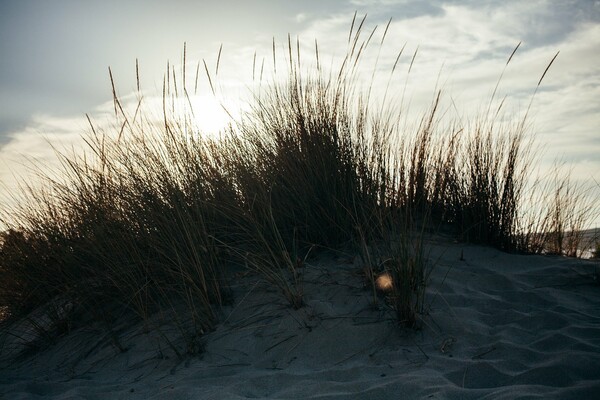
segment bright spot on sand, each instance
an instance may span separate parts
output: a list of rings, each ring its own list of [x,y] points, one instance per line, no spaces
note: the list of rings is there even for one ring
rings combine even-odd
[[[381,274],[377,277],[376,282],[375,282],[378,289],[384,292],[386,292],[392,290],[393,286],[393,282],[392,278],[390,274],[386,272]]]

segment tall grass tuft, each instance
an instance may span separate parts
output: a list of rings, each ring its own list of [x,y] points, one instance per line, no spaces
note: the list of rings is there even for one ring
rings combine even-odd
[[[116,123],[113,131],[102,131],[91,123],[85,155],[60,154],[62,179],[46,178],[44,188],[24,191],[25,202],[4,213],[3,221],[10,227],[0,241],[0,311],[12,321],[23,320],[31,311],[40,310],[65,330],[83,324],[100,324],[118,349],[125,350],[113,323],[121,317],[143,322],[149,332],[153,332],[180,357],[202,350],[201,336],[218,323],[220,305],[229,300],[228,284],[232,267],[241,264],[275,286],[293,308],[303,307],[305,297],[301,269],[313,248],[355,244],[376,299],[376,278],[386,272],[395,284],[389,298],[398,320],[404,325],[417,326],[423,309],[428,267],[424,246],[425,232],[447,224],[463,239],[493,245],[506,250],[536,251],[551,243],[561,246],[557,251],[573,255],[577,236],[570,241],[555,236],[582,226],[587,214],[571,211],[571,187],[560,182],[547,217],[524,217],[525,186],[530,178],[531,142],[526,134],[527,116],[513,125],[500,122],[502,104],[495,113],[486,112],[475,124],[467,125],[457,121],[442,125],[443,93],[437,90],[431,106],[412,132],[404,127],[392,106],[374,107],[370,87],[364,92],[358,90],[358,65],[375,32],[363,33],[364,21],[353,21],[346,55],[337,71],[323,72],[316,49],[316,69],[303,73],[299,44],[287,43],[286,81],[274,81],[254,92],[250,113],[216,137],[206,137],[193,125],[185,71],[179,82],[174,68],[168,65],[163,86],[162,115],[147,114],[141,91],[133,113],[122,106],[110,71]],[[213,92],[215,87],[205,62],[205,68]]]

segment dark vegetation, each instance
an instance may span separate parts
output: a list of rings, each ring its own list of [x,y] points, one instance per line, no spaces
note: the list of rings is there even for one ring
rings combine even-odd
[[[565,223],[583,224],[584,216],[570,211],[567,183],[558,183],[554,205],[533,218],[522,217],[532,157],[531,141],[526,134],[526,116],[515,124],[499,123],[502,108],[489,110],[474,124],[439,127],[440,91],[414,133],[402,131],[386,109],[369,110],[370,96],[355,92],[355,68],[372,34],[365,41],[362,29],[364,20],[353,25],[347,56],[336,74],[323,74],[317,60],[316,71],[308,77],[300,74],[299,46],[288,42],[288,81],[272,84],[256,93],[250,114],[241,122],[232,126],[219,138],[196,134],[187,117],[176,117],[170,106],[172,98],[187,99],[187,87],[168,71],[165,78],[163,120],[159,124],[144,112],[142,96],[133,116],[124,111],[115,93],[116,132],[101,132],[91,124],[86,156],[61,156],[63,180],[47,178],[45,187],[27,191],[18,208],[5,212],[10,229],[3,234],[0,251],[0,300],[9,328],[12,321],[23,320],[34,310],[42,310],[63,332],[75,323],[102,323],[117,347],[122,348],[111,321],[124,314],[158,332],[178,356],[198,351],[198,337],[215,327],[221,305],[231,300],[228,288],[231,268],[242,267],[254,271],[280,290],[292,308],[302,307],[304,294],[299,269],[313,250],[350,245],[359,256],[375,292],[375,276],[385,271],[393,278],[392,308],[401,324],[418,327],[423,309],[428,263],[424,250],[424,233],[444,226],[462,240],[492,245],[507,251],[541,252],[549,242],[566,243],[555,238],[567,229]],[[181,348],[161,329],[165,320],[176,326],[187,347]]]

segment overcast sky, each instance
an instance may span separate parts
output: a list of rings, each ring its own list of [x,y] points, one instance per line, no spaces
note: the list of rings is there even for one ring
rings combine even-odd
[[[574,178],[584,181],[600,177],[600,1],[522,1],[458,0],[454,1],[378,0],[327,1],[323,0],[155,1],[151,0],[0,0],[0,179],[9,187],[12,174],[20,174],[20,156],[50,159],[51,151],[45,139],[67,143],[75,141],[86,128],[85,113],[101,120],[110,108],[112,96],[107,67],[112,68],[120,95],[126,98],[135,88],[135,60],[139,59],[143,90],[159,95],[167,59],[173,64],[181,63],[183,43],[187,41],[188,59],[192,65],[203,59],[213,67],[221,43],[223,47],[220,85],[227,90],[232,104],[236,104],[251,81],[254,52],[259,61],[270,56],[273,37],[281,48],[287,41],[287,34],[298,38],[308,54],[317,39],[322,59],[342,59],[353,14],[367,15],[366,30],[379,26],[379,34],[389,19],[393,21],[380,56],[380,70],[390,69],[400,48],[406,44],[406,54],[399,65],[406,70],[417,47],[418,54],[407,86],[411,108],[418,110],[429,105],[438,75],[445,91],[462,111],[475,110],[488,99],[509,55],[518,43],[523,42],[501,83],[501,95],[509,98],[515,111],[526,109],[539,78],[554,55],[560,53],[546,76],[534,103],[534,128],[540,142],[547,147],[543,163],[548,164],[557,157],[573,163]],[[221,122],[206,104],[210,118],[206,118],[206,129],[214,129]]]

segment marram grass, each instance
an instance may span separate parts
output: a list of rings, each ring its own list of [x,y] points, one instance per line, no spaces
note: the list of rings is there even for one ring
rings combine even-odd
[[[0,237],[0,306],[6,333],[14,321],[23,321],[33,310],[44,312],[62,332],[84,324],[101,324],[117,349],[124,350],[112,322],[126,314],[132,324],[141,321],[180,357],[202,350],[197,339],[218,324],[220,307],[230,300],[231,268],[240,266],[256,273],[278,289],[292,308],[303,307],[305,295],[300,269],[312,251],[350,245],[360,256],[376,302],[377,278],[385,274],[393,282],[389,304],[401,324],[417,327],[422,316],[429,266],[424,247],[425,233],[441,226],[450,227],[459,238],[495,246],[508,251],[541,251],[548,242],[565,243],[555,237],[566,227],[581,227],[587,215],[570,206],[566,183],[557,185],[554,206],[533,218],[523,212],[532,154],[524,120],[511,125],[497,123],[497,114],[488,113],[473,123],[441,126],[438,116],[443,95],[440,91],[413,133],[401,130],[389,111],[370,108],[370,88],[362,95],[356,87],[356,66],[373,33],[364,38],[362,21],[351,31],[348,54],[336,74],[323,74],[318,63],[313,73],[301,75],[300,48],[288,42],[287,81],[271,84],[256,93],[248,116],[232,126],[218,139],[194,134],[191,118],[168,107],[178,99],[186,100],[189,82],[178,82],[173,68],[167,71],[163,93],[163,114],[159,123],[145,112],[142,96],[133,115],[126,114],[113,87],[117,132],[103,132],[91,125],[86,157],[60,154],[63,180],[47,179],[44,187],[23,191],[23,201],[14,209],[4,211],[3,221],[11,228]],[[181,347],[163,327],[165,322],[175,326],[185,345]]]

